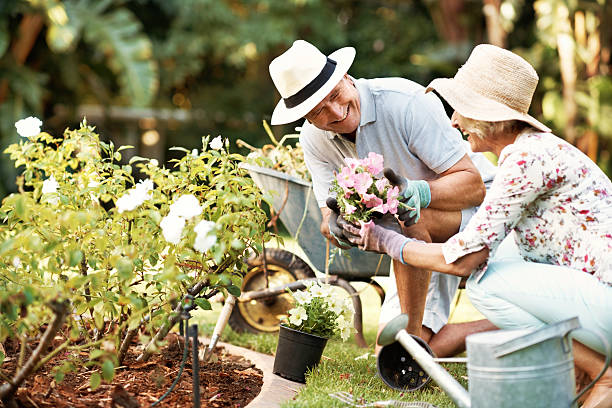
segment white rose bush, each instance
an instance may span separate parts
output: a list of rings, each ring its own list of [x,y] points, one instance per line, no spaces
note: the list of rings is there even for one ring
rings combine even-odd
[[[130,343],[136,341],[144,346],[141,358],[147,359],[177,320],[184,299],[191,298],[199,308],[210,309],[209,298],[220,292],[239,295],[247,257],[261,248],[271,235],[265,231],[266,215],[261,208],[262,195],[240,164],[244,157],[227,151],[228,143],[219,138],[212,147],[204,137],[201,152],[175,148],[185,155],[172,161],[171,168],[162,167],[156,161],[134,156],[127,164],[122,161],[122,152],[130,146],[115,147],[112,142],[104,142],[84,120],[77,130],[66,130],[63,136],[55,137],[40,130],[41,123],[28,118],[27,123],[18,123],[16,127],[23,138],[5,151],[22,171],[17,181],[19,192],[4,198],[0,211],[0,343],[10,336],[23,344],[36,337],[45,350],[36,350],[11,381],[0,386],[0,399],[8,400],[25,377],[55,356],[61,355],[64,362],[56,367],[56,380],[61,381],[65,373],[85,364],[91,367],[91,388],[97,388],[102,381],[112,381],[114,368],[120,365]],[[59,338],[61,344],[49,353],[44,343]],[[5,357],[0,350],[0,365]]]
[[[288,311],[289,315],[283,325],[289,328],[321,337],[328,338],[339,336],[344,340],[348,339],[352,333],[354,312],[353,304],[349,296],[341,296],[328,284],[310,281],[306,283],[306,290],[289,291],[294,301],[294,307]]]

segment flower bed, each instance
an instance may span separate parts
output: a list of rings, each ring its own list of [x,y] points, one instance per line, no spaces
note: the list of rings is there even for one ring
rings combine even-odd
[[[22,382],[52,359],[61,356],[62,363],[54,366],[52,372],[56,383],[84,364],[88,369],[86,373],[92,390],[112,381],[116,371],[122,364],[132,343],[136,341],[141,350],[138,360],[145,361],[155,352],[185,306],[211,309],[209,298],[220,292],[239,295],[242,275],[246,270],[245,258],[271,237],[265,230],[266,215],[261,208],[262,195],[240,165],[244,157],[228,152],[228,142],[218,138],[213,143],[204,137],[201,154],[176,147],[186,154],[173,162],[173,169],[160,166],[156,161],[135,156],[127,163],[122,163],[122,152],[130,146],[116,147],[99,139],[93,128],[84,121],[79,129],[66,131],[62,138],[39,131],[40,124],[31,120],[17,129],[24,138],[5,150],[23,171],[18,180],[19,193],[8,196],[0,208],[0,267],[3,271],[0,281],[0,343],[9,338],[19,343],[22,350],[14,373],[2,373],[6,383],[0,385],[0,398],[9,402]],[[136,168],[146,178],[138,182],[133,173]],[[0,365],[6,355],[0,349]],[[37,347],[29,346],[37,338]]]

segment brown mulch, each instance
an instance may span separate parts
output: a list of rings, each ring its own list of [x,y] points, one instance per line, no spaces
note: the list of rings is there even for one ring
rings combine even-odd
[[[149,407],[168,390],[178,373],[183,356],[184,339],[171,332],[167,337],[168,345],[162,349],[162,353],[153,355],[148,362],[137,362],[138,350],[129,350],[123,365],[115,369],[115,375],[111,384],[102,383],[98,389],[92,391],[89,387],[90,369],[82,365],[77,372],[68,373],[62,382],[56,384],[52,371],[53,365],[62,362],[56,358],[27,379],[18,390],[16,399],[19,407],[36,408],[46,408],[53,407],[62,408],[119,407],[126,408]],[[200,385],[201,407],[243,407],[258,395],[263,383],[263,373],[249,361],[240,356],[228,354],[223,348],[217,347],[211,360],[206,363],[200,362]],[[160,403],[154,407],[193,407],[193,401],[191,348],[180,380],[172,392]],[[2,366],[2,372],[7,375],[14,370],[16,358],[19,352],[17,345],[5,344],[6,352],[8,358]],[[87,362],[87,353],[81,357],[83,362]],[[199,346],[203,351],[204,345]]]

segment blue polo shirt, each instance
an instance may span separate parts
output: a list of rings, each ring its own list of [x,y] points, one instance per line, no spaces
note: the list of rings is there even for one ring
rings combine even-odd
[[[361,118],[354,143],[334,132],[321,130],[305,121],[300,134],[300,142],[304,152],[305,162],[312,176],[314,193],[320,207],[325,207],[325,199],[330,196],[329,192],[334,175],[345,164],[344,157],[361,158],[367,157],[369,152],[375,152],[384,156],[384,166],[389,167],[408,179],[434,180],[460,160],[467,153],[478,169],[484,182],[489,183],[495,175],[495,168],[483,154],[470,152],[469,144],[462,139],[459,131],[453,128],[441,102],[434,93],[425,93],[425,88],[415,82],[402,78],[354,79],[360,98]]]

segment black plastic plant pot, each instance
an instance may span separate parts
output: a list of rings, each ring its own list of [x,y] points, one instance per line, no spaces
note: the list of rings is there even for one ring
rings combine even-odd
[[[328,339],[302,332],[280,325],[278,344],[276,350],[273,368],[273,373],[290,380],[298,382],[305,383],[305,375],[308,370],[313,368],[319,363]]]
[[[425,386],[432,379],[420,366],[404,348],[400,343],[396,341],[382,348],[379,353],[377,360],[377,370],[379,375],[385,384],[396,390],[403,391],[415,391]],[[424,340],[416,336],[412,335],[413,339],[434,358],[434,353]]]

